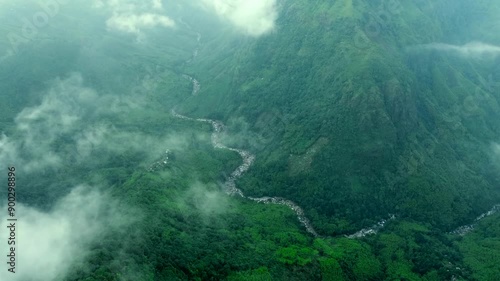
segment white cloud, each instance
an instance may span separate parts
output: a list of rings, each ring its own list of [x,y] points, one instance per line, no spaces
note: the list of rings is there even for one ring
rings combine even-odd
[[[152,4],[153,8],[158,10],[163,8],[163,5],[161,0],[152,0]]]
[[[141,1],[123,0],[111,0],[107,1],[101,0],[94,0],[92,3],[92,7],[100,9],[105,9],[112,14],[111,15],[106,22],[108,30],[131,33],[141,37],[144,30],[156,27],[161,27],[170,28],[175,26],[175,21],[165,15],[161,14],[163,7],[162,0]]]
[[[500,143],[494,142],[491,145],[491,149],[492,153],[490,155],[492,163],[498,168],[500,168]]]
[[[85,165],[89,162],[95,162],[104,163],[116,155],[122,155],[127,154],[140,155],[140,161],[133,161],[137,168],[149,165],[167,149],[178,150],[187,149],[190,135],[175,133],[167,133],[161,136],[144,133],[137,129],[125,130],[118,128],[111,123],[115,120],[121,120],[133,112],[143,112],[144,108],[144,97],[139,95],[125,96],[103,95],[90,88],[84,86],[84,81],[80,74],[75,73],[66,79],[55,79],[48,91],[43,93],[42,101],[36,105],[24,108],[15,119],[15,126],[9,135],[0,133],[0,162],[10,165],[16,165],[24,174],[35,173],[46,170],[56,169],[68,165]]]
[[[276,0],[202,0],[205,5],[210,8],[213,9],[218,16],[232,23],[239,30],[251,36],[261,36],[274,30],[276,20],[278,15],[276,5]]]
[[[212,219],[227,212],[229,206],[228,197],[222,192],[218,186],[214,185],[207,185],[199,182],[195,182],[184,192],[174,199],[177,204],[183,208],[188,208],[199,213],[204,222],[210,223]]]
[[[100,95],[94,90],[83,85],[83,79],[80,74],[75,73],[66,79],[57,79],[52,83],[51,87],[44,95],[40,104],[24,108],[15,118],[15,129],[11,136],[0,135],[0,162],[5,163],[15,163],[27,173],[47,169],[57,168],[65,163],[68,159],[85,160],[81,157],[89,156],[91,150],[102,143],[104,137],[113,134],[126,134],[97,124],[105,116],[110,116],[114,118],[124,115],[141,106],[141,97],[121,97],[110,95]],[[127,136],[135,134],[128,133],[114,146],[140,149],[123,139]],[[105,149],[111,152],[118,151],[106,145]],[[67,148],[62,149],[61,144]]]
[[[138,165],[149,165],[163,153],[166,149],[175,150],[183,150],[188,148],[189,140],[191,136],[177,133],[168,135],[161,137],[153,136],[137,132],[121,131],[110,125],[96,125],[98,126],[88,127],[83,131],[78,133],[74,136],[75,144],[75,149],[77,154],[76,161],[84,161],[89,159],[88,157],[95,158],[99,157],[101,160],[109,155],[121,155],[132,152],[140,152],[143,156],[142,163],[135,163]]]
[[[19,158],[18,156],[17,147],[16,143],[9,138],[4,134],[2,134],[0,138],[0,163],[9,164],[7,165],[12,165],[14,160]]]
[[[436,50],[440,51],[449,52],[453,52],[459,55],[466,57],[480,57],[484,56],[495,57],[500,55],[500,46],[493,45],[481,42],[472,42],[462,45],[453,45],[441,43],[434,43],[416,46],[418,48]]]
[[[129,11],[129,12],[134,10],[137,9],[137,5],[133,2],[135,1],[125,0],[94,0],[92,3],[92,7],[95,8],[109,8],[113,10],[114,11]]]
[[[85,186],[78,186],[69,194],[61,199],[49,212],[44,212],[34,208],[18,203],[16,207],[17,212],[16,233],[16,274],[8,273],[5,262],[0,273],[0,280],[22,280],[45,281],[59,280],[63,279],[69,268],[75,263],[84,259],[92,243],[104,235],[121,228],[133,222],[133,218],[126,218],[117,206],[117,202],[107,195]],[[0,236],[1,241],[7,241],[8,231],[1,231]],[[1,221],[6,221],[8,213],[2,212],[0,216]],[[5,204],[2,209],[8,210]]]
[[[95,148],[103,143],[109,130],[106,126],[103,125],[99,126],[94,127],[96,128],[91,128],[86,130],[77,136],[76,146],[76,150],[78,154],[81,158],[85,158],[89,156]]]
[[[494,143],[492,144],[492,148],[494,152],[494,153],[496,156],[500,156],[500,144],[498,143]]]
[[[100,97],[94,90],[83,86],[83,78],[78,74],[73,74],[66,80],[57,79],[52,86],[39,105],[25,108],[19,113],[15,119],[16,127],[18,135],[16,137],[17,151],[22,151],[23,157],[11,160],[18,162],[23,161],[22,165],[26,172],[34,171],[41,169],[57,167],[62,164],[62,156],[54,150],[54,142],[64,134],[73,134],[75,130],[79,130],[79,127],[82,120],[97,116],[100,105],[109,108],[111,104],[108,97],[104,96]]]
[[[106,21],[108,29],[115,30],[136,34],[140,34],[142,30],[147,28],[158,27],[171,27],[175,26],[175,22],[169,18],[163,15],[148,13],[136,15],[137,14],[115,14],[110,18]]]

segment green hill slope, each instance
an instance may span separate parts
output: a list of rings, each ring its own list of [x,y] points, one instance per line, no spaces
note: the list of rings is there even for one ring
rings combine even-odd
[[[499,139],[498,85],[488,82],[498,80],[498,57],[493,59],[466,57],[450,52],[443,52],[422,46],[436,42],[462,45],[470,41],[484,39],[497,44],[500,39],[483,27],[496,17],[499,4],[493,1],[464,2],[462,6],[448,1],[374,1],[314,1],[282,1],[276,32],[261,38],[230,40],[222,36],[208,34],[197,62],[189,65],[192,73],[198,77],[203,86],[200,95],[189,100],[183,110],[199,115],[221,118],[231,124],[234,133],[242,133],[235,143],[258,152],[256,164],[240,184],[249,194],[285,196],[301,204],[323,234],[345,233],[366,225],[391,213],[425,222],[446,230],[470,220],[499,201],[497,170],[492,159],[492,144]],[[476,30],[482,31],[473,38],[467,35]]]

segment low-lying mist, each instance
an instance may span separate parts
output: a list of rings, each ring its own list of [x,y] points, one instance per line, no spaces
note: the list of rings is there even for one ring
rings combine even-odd
[[[17,222],[16,253],[17,257],[16,274],[4,270],[0,271],[0,280],[26,280],[41,281],[60,280],[74,264],[83,261],[94,244],[110,233],[120,233],[120,229],[124,228],[135,222],[139,218],[131,216],[131,212],[124,212],[123,207],[119,205],[117,201],[104,192],[100,191],[98,187],[77,186],[66,196],[62,198],[47,212],[18,203]],[[0,237],[1,241],[7,241],[8,232],[2,230]],[[5,222],[8,217],[6,213],[2,212],[0,219]],[[1,209],[6,210],[6,205],[2,204]]]

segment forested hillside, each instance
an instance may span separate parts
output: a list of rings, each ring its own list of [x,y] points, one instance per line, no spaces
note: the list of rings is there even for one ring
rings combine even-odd
[[[259,156],[256,165],[242,181],[243,189],[257,195],[271,194],[291,197],[305,207],[324,234],[345,233],[393,213],[399,216],[427,222],[443,230],[449,230],[472,219],[499,201],[498,171],[492,158],[492,144],[498,141],[499,130],[498,83],[500,73],[497,57],[466,57],[450,52],[443,52],[424,46],[437,42],[461,45],[481,39],[493,43],[499,42],[492,30],[482,28],[496,18],[499,6],[495,1],[462,1],[463,5],[448,1],[343,1],[328,2],[282,1],[276,32],[252,42],[234,41],[239,47],[228,45],[218,58],[214,54],[211,39],[220,42],[218,37],[209,38],[200,52],[199,63],[191,67],[204,86],[200,95],[189,102],[202,115],[215,116],[233,123],[235,135],[243,128],[272,141],[243,138],[239,145],[253,147]]]
[[[0,166],[17,166],[16,208],[22,228],[17,234],[19,266],[15,275],[1,267],[0,280],[70,281],[125,280],[337,280],[341,281],[376,280],[499,280],[500,276],[500,47],[500,1],[496,0],[264,0],[78,1],[74,2],[30,0],[22,4],[9,0],[0,0],[0,52]],[[7,188],[0,190],[0,208],[7,210]],[[7,240],[8,232],[0,232],[0,244]],[[41,12],[46,13],[47,23],[39,24]],[[0,178],[6,183],[6,172]]]

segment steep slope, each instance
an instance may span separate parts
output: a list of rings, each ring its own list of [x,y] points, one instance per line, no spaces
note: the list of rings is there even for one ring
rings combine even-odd
[[[30,267],[20,267],[18,279],[61,280],[405,280],[496,280],[500,273],[499,212],[478,216],[498,202],[498,139],[499,58],[482,52],[500,43],[496,29],[500,6],[497,0],[401,0],[277,0],[279,16],[275,32],[256,38],[243,36],[202,9],[187,7],[186,2],[199,5],[201,0],[174,0],[166,2],[164,12],[177,22],[175,28],[149,30],[144,37],[106,30],[106,8],[84,12],[79,4],[70,5],[41,32],[55,39],[23,45],[18,55],[0,59],[2,88],[0,155],[16,155],[20,212],[36,211],[41,219],[21,219],[26,230],[35,221],[41,231],[22,231],[20,261],[37,251],[43,258],[32,259],[50,270],[29,272]],[[79,184],[95,186],[99,200],[79,200],[69,211],[58,207],[58,202]],[[227,196],[224,188],[235,184],[246,196]],[[79,239],[88,228],[97,230],[93,239]],[[307,218],[319,235],[304,227]],[[0,199],[7,203],[6,189],[2,189]],[[376,235],[364,235],[372,229],[379,231]],[[74,219],[73,208],[82,214]],[[111,1],[112,6],[129,1]],[[61,162],[46,164],[55,157]]]
[[[437,50],[426,44],[445,43],[461,45],[476,40],[498,41],[491,32],[484,31],[470,36],[470,32],[481,29],[495,18],[499,4],[492,1],[466,2],[461,6],[448,1],[401,1],[338,1],[332,2],[280,1],[277,32],[257,39],[230,39],[226,36],[208,34],[198,62],[190,66],[191,71],[205,86],[197,97],[190,99],[184,109],[193,113],[227,120],[235,133],[241,133],[242,138],[234,141],[241,146],[258,151],[255,166],[239,183],[244,191],[257,196],[274,195],[287,197],[299,203],[323,234],[345,233],[391,214],[430,223],[434,226],[447,230],[470,220],[499,201],[497,170],[492,159],[492,144],[499,139],[498,87],[484,87],[489,78],[496,81],[498,57],[491,59],[465,57],[455,53]],[[466,11],[478,11],[482,16],[471,15]],[[464,23],[467,29],[457,31]]]

